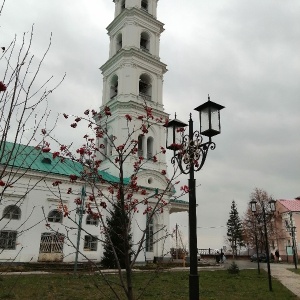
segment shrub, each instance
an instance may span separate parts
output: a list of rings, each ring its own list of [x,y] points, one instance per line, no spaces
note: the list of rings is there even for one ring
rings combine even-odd
[[[238,274],[239,272],[240,271],[238,266],[235,262],[234,260],[227,270],[229,274]]]

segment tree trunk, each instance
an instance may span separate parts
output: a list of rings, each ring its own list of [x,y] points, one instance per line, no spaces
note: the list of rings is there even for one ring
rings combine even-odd
[[[127,231],[131,229],[130,228],[129,224],[126,223],[127,218],[126,217],[125,203],[124,194],[124,182],[123,165],[121,162],[120,167],[120,194],[121,208],[123,216],[123,219],[125,223],[124,226],[123,235],[124,249],[125,261],[126,279],[127,289],[126,293],[127,297],[128,300],[134,300],[132,281],[132,277],[131,262],[130,260],[131,256],[131,248],[129,244],[128,238],[130,233]],[[120,157],[120,161],[122,162],[123,157]],[[128,219],[128,222],[130,222],[130,219]]]

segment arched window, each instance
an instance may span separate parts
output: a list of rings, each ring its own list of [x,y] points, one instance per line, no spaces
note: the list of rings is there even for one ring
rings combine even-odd
[[[148,0],[141,0],[141,8],[146,11],[148,11]]]
[[[142,74],[139,79],[139,96],[140,96],[145,100],[151,101],[152,90],[151,79],[147,74]]]
[[[98,226],[99,223],[98,219],[93,218],[91,215],[88,215],[86,218],[86,224],[89,225],[93,225]]]
[[[153,155],[153,137],[148,137],[147,142],[147,159],[152,159]]]
[[[142,32],[140,38],[140,48],[144,51],[149,52],[150,48],[150,38],[148,33],[144,32]]]
[[[17,220],[21,218],[21,210],[18,206],[14,205],[10,205],[6,207],[5,208],[3,212],[3,218],[12,219]]]
[[[120,50],[122,47],[122,33],[118,34],[118,35],[116,39],[116,52]]]
[[[61,211],[57,210],[53,210],[49,212],[48,217],[48,222],[58,223],[62,223],[63,217],[63,215]]]
[[[140,157],[144,157],[144,150],[143,152],[144,144],[144,137],[143,135],[139,135],[138,140],[138,156]]]
[[[118,76],[116,75],[114,75],[111,80],[110,85],[110,99],[114,98],[118,93]]]
[[[154,231],[153,216],[149,221],[149,216],[147,213],[147,218],[146,235],[146,252],[153,252],[154,236]]]

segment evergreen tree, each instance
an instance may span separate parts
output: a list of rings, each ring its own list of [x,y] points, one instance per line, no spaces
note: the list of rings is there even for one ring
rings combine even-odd
[[[233,254],[236,254],[237,246],[241,247],[242,245],[243,247],[243,228],[241,220],[238,213],[235,201],[232,201],[231,209],[227,223],[227,237],[230,244],[232,248]]]
[[[127,235],[125,231],[131,229],[127,226],[129,223],[129,219],[127,215],[124,216],[124,211],[122,211],[118,205],[113,205],[113,207],[110,211],[110,217],[107,217],[107,229],[105,236],[103,257],[101,261],[102,266],[106,268],[118,268],[116,259],[113,252],[113,248],[115,251],[121,268],[125,268],[125,243],[128,242],[131,249],[132,243],[132,235],[130,234]]]

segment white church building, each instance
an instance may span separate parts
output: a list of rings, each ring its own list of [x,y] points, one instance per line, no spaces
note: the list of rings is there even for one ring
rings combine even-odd
[[[0,148],[0,171],[6,168],[0,181],[0,262],[75,262],[76,253],[79,253],[78,261],[100,261],[103,254],[103,234],[99,222],[86,213],[82,215],[77,204],[74,197],[84,200],[84,189],[88,189],[83,181],[70,182],[70,175],[80,175],[83,169],[81,164],[68,158],[65,159],[63,164],[59,163],[60,158],[49,152],[42,152],[33,146],[21,145],[7,142]],[[103,93],[101,111],[108,105],[111,115],[106,122],[108,137],[114,136],[120,145],[128,136],[128,125],[125,116],[129,114],[136,116],[145,114],[144,106],[150,107],[155,118],[166,119],[168,115],[163,108],[163,76],[167,70],[165,64],[160,61],[159,52],[160,35],[163,31],[163,24],[156,18],[158,0],[115,0],[115,18],[107,27],[110,43],[108,60],[100,68],[103,75]],[[138,151],[135,155],[145,157],[145,162],[138,174],[138,185],[143,187],[149,195],[154,194],[156,190],[164,191],[168,183],[168,178],[161,172],[167,169],[166,156],[161,153],[157,155],[157,162],[153,162],[153,155],[160,152],[160,147],[165,145],[165,128],[154,119],[147,135],[136,134],[135,138],[138,142]],[[173,199],[173,193],[167,193],[165,199],[168,203],[161,214],[156,214],[147,228],[145,244],[136,262],[150,261],[158,257],[170,257],[170,214],[188,210],[188,203]],[[117,154],[106,136],[98,139],[97,143],[105,145],[99,172],[105,181],[101,189],[106,192],[110,183],[117,183],[119,179],[118,171],[111,163]],[[141,228],[145,228],[147,215],[141,212],[135,214],[132,224],[132,241],[138,241],[142,234]],[[133,163],[137,158],[133,156],[126,159],[125,177],[129,178],[133,171]],[[61,182],[58,189],[53,182]],[[102,119],[99,119],[100,126],[104,126]],[[142,199],[142,195],[135,195],[138,199]],[[68,193],[70,187],[73,193]]]

